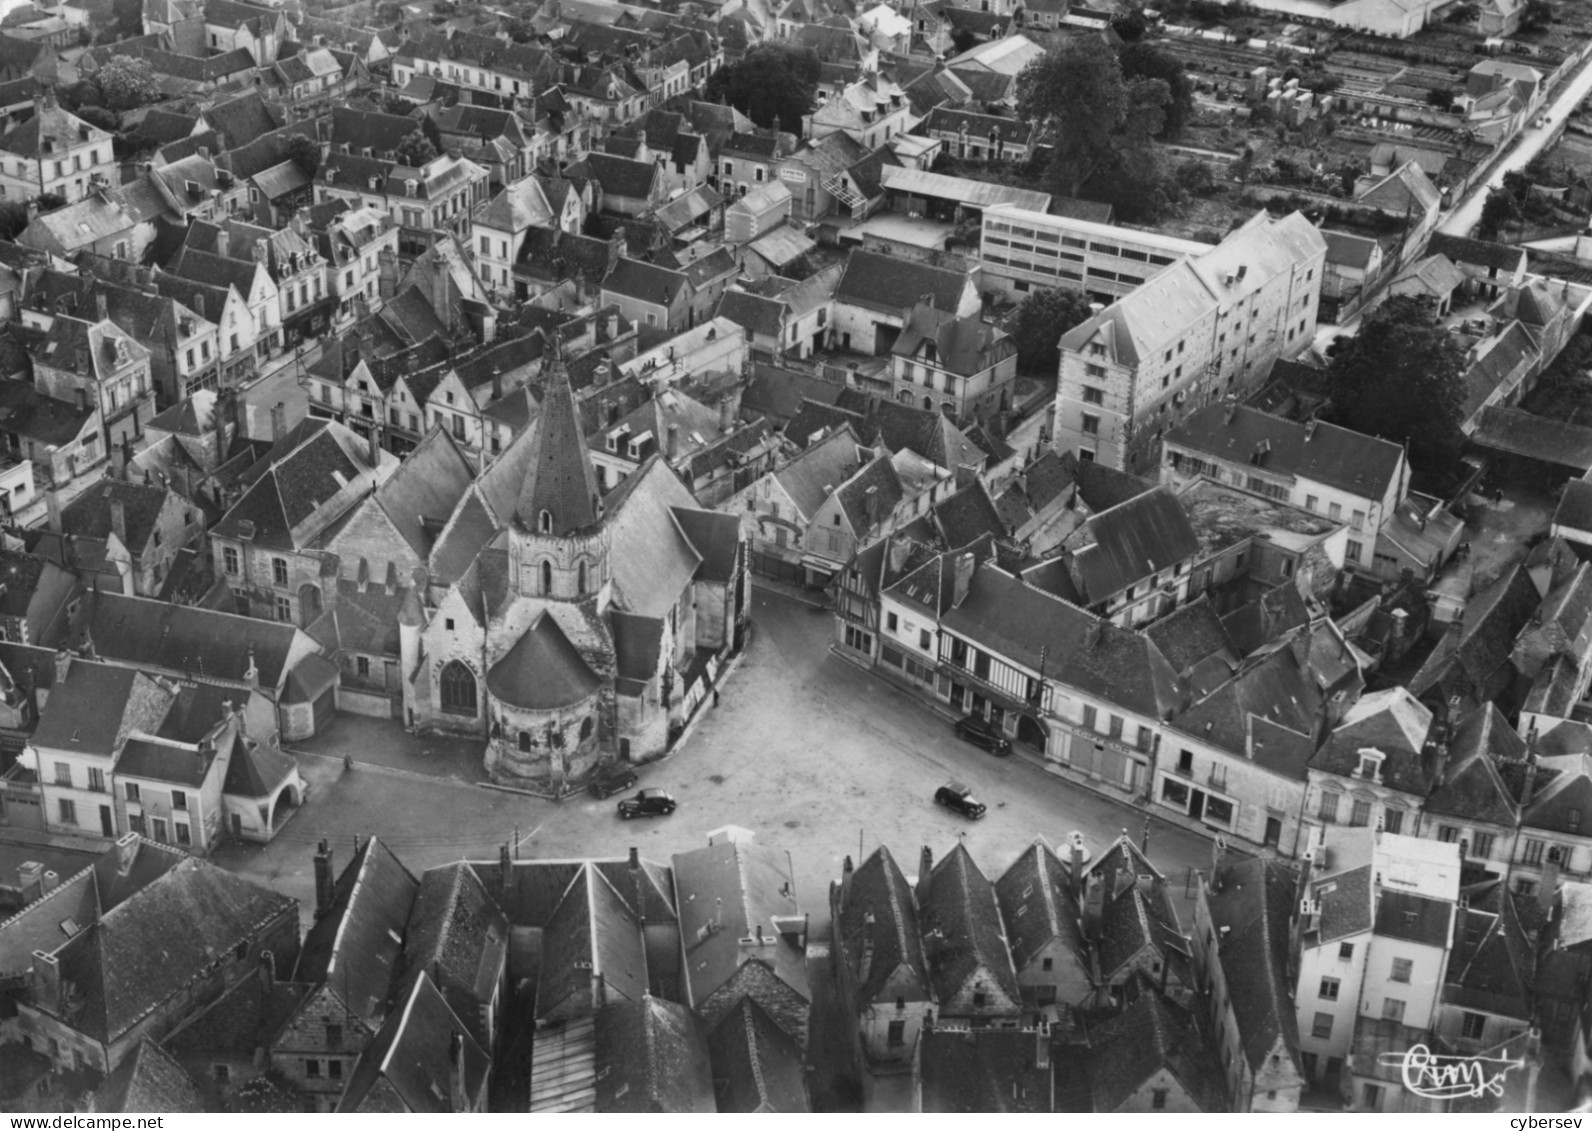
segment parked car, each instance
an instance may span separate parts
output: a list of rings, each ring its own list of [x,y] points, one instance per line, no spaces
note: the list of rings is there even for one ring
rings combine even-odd
[[[605,799],[635,785],[638,779],[637,772],[627,767],[612,767],[607,772],[596,777],[588,786],[589,793],[599,799]]]
[[[621,818],[627,820],[633,817],[644,816],[666,816],[672,813],[676,806],[675,799],[667,792],[661,789],[642,789],[633,797],[621,800],[618,804],[618,811]]]
[[[1010,754],[1011,744],[996,725],[976,715],[968,715],[956,721],[954,728],[956,736],[962,739],[998,755]]]
[[[971,819],[981,819],[986,814],[986,806],[974,797],[969,787],[957,782],[950,782],[938,789],[934,799],[937,804],[954,810]]]

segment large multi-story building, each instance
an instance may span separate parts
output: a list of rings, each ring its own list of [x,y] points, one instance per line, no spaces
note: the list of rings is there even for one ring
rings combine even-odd
[[[1186,258],[1197,257],[1211,250],[1210,245],[1148,231],[1126,228],[999,203],[983,209],[980,256],[983,288],[1019,298],[1032,290],[1053,287],[1074,287],[1108,300],[1129,293],[1160,270]]]
[[[60,196],[69,202],[80,200],[98,189],[111,186],[116,169],[111,135],[59,107],[51,96],[40,102],[31,118],[0,136],[0,198],[26,202],[46,195]]]
[[[1163,434],[1201,406],[1227,394],[1251,390],[1279,357],[1292,356],[1311,342],[1327,245],[1316,228],[1298,212],[1276,220],[1261,212],[1200,257],[1180,260],[1062,337],[1054,441],[1056,449],[1130,471],[1154,466]]]

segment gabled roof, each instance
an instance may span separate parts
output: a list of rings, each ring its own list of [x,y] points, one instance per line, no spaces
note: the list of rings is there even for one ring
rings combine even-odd
[[[974,977],[987,976],[1013,1001],[1019,1000],[1020,993],[995,891],[961,841],[933,867],[925,887],[920,876],[921,905],[918,916],[924,936],[929,978],[937,1000],[946,1001],[959,994]]]
[[[1411,692],[1419,697],[1440,689],[1446,696],[1490,694],[1490,683],[1508,661],[1515,638],[1536,610],[1539,595],[1524,568],[1515,564],[1484,590],[1471,597],[1460,618],[1440,640],[1408,685]]]
[[[1310,768],[1353,780],[1361,764],[1361,750],[1374,750],[1383,753],[1379,779],[1383,785],[1424,799],[1435,785],[1439,762],[1436,747],[1428,743],[1433,713],[1402,686],[1366,694],[1349,709],[1311,762]]]
[[[462,1062],[461,1101],[470,1103],[485,1089],[491,1058],[480,1047],[428,976],[423,973],[400,1008],[395,1008],[375,1038],[355,1064],[336,1110],[340,1112],[368,1111],[421,1113],[438,1115],[454,1111],[456,1100],[451,1093],[455,1062]]]
[[[1020,971],[1043,948],[1056,939],[1076,955],[1081,965],[1088,969],[1087,947],[1081,931],[1079,909],[1071,885],[1070,862],[1061,861],[1043,841],[1036,839],[995,883],[995,890],[1007,929],[1013,964]]]
[[[1212,925],[1218,936],[1215,959],[1222,967],[1242,1049],[1252,1071],[1258,1073],[1270,1056],[1280,1051],[1292,1061],[1295,1071],[1300,1071],[1298,1027],[1289,968],[1299,871],[1291,862],[1267,858],[1256,858],[1219,867],[1204,894]]]
[[[690,281],[685,274],[632,258],[621,257],[602,281],[601,287],[603,291],[662,306],[671,306],[690,286]]]
[[[710,1113],[717,1111],[714,1099],[714,1075],[707,1044],[696,1016],[681,1004],[648,995],[638,1001],[615,1002],[597,1013],[595,1031],[598,1080],[596,1110],[605,1113]]]
[[[1167,487],[1158,487],[1092,516],[1068,541],[1073,550],[1071,570],[1075,583],[1087,604],[1095,605],[1147,578],[1192,558],[1200,552],[1200,542],[1178,498]]]
[[[913,892],[887,848],[881,845],[853,873],[842,895],[836,933],[842,960],[856,969],[859,1004],[878,1000],[885,986],[894,980],[903,967],[927,996],[929,985]]]
[[[952,1113],[972,1115],[1015,1113],[1048,1114],[1057,1109],[1053,1107],[1052,1066],[1038,1062],[1036,1044],[1050,1037],[1031,1029],[936,1027],[925,1028],[921,1040],[922,1111],[926,1113]]]
[[[403,955],[404,969],[396,987],[396,997],[406,997],[409,986],[424,973],[432,979],[459,1016],[467,1021],[484,1047],[492,1028],[482,1019],[482,1011],[494,1005],[503,973],[509,941],[509,924],[470,866],[462,862],[429,869],[423,876],[407,919]]]
[[[145,1038],[139,1042],[128,1057],[94,1090],[91,1110],[121,1113],[204,1113],[207,1107],[206,1101],[191,1077],[175,1059],[152,1040]]]
[[[126,547],[135,557],[142,554],[168,501],[176,501],[183,510],[177,497],[165,487],[128,483],[107,479],[96,482],[63,509],[61,516],[64,531],[75,537],[106,541],[112,532],[114,507],[120,503]]]
[[[403,949],[405,927],[420,886],[417,880],[382,841],[368,836],[335,882],[332,903],[305,936],[294,975],[296,982],[329,984],[349,1010],[370,1026],[378,1026],[387,1014]]]
[[[1202,1039],[1191,1019],[1163,1000],[1157,992],[1145,990],[1134,1003],[1116,1017],[1090,1027],[1089,1074],[1096,1112],[1117,1112],[1143,1084],[1163,1069],[1175,1078],[1199,1111],[1219,1112],[1227,1107],[1220,1083],[1224,1076],[1206,1041]]]
[[[1514,895],[1499,881],[1486,890],[1468,893],[1468,906],[1459,909],[1442,995],[1444,1003],[1466,1009],[1480,1010],[1525,1021],[1532,1017],[1534,984],[1537,967],[1536,955],[1517,914]]]
[[[839,486],[856,473],[860,466],[857,440],[848,427],[843,427],[805,450],[773,475],[798,508],[803,519],[810,520],[821,506]]]
[[[963,292],[970,280],[966,274],[875,252],[856,249],[851,252],[835,293],[836,300],[890,313],[904,312],[930,296],[936,309],[954,313],[960,305]]]
[[[718,1097],[718,1112],[729,1113],[809,1112],[803,1052],[752,997],[745,997],[723,1017],[708,1039]]]

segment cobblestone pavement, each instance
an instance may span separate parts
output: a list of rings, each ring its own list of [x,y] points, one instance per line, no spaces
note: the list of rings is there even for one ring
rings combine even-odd
[[[756,633],[740,668],[676,753],[643,770],[641,784],[669,788],[681,803],[672,818],[621,824],[614,803],[580,796],[560,803],[482,788],[469,780],[473,772],[463,752],[427,756],[422,739],[383,752],[380,766],[371,760],[371,744],[396,731],[390,722],[341,719],[300,765],[313,790],[309,801],[269,846],[227,846],[216,860],[298,897],[308,918],[313,900],[312,854],[322,836],[334,841],[337,867],[348,859],[354,835],[381,835],[414,871],[460,859],[490,859],[518,833],[525,856],[621,856],[632,844],[656,860],[705,843],[710,831],[731,824],[753,829],[761,843],[789,851],[802,905],[811,913],[815,938],[828,935],[828,883],[838,877],[843,858],[887,844],[908,876],[916,873],[924,845],[939,858],[963,836],[982,867],[993,879],[1039,834],[1054,844],[1076,829],[1095,847],[1128,829],[1137,838],[1146,828],[1146,811],[1078,787],[1019,757],[998,758],[954,738],[948,723],[920,700],[831,653],[832,615],[776,593],[756,591]],[[1182,895],[1188,872],[1210,860],[1209,839],[1154,817],[1149,822],[1149,853]],[[931,804],[935,788],[951,777],[966,782],[990,808],[984,820],[972,823]],[[357,761],[354,770],[344,770],[340,733]],[[426,759],[434,757],[439,776],[425,777]],[[1191,921],[1191,904],[1183,899],[1179,911]]]

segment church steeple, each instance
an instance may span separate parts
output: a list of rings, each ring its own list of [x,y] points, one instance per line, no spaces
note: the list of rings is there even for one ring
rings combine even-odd
[[[540,414],[532,425],[535,434],[528,440],[534,454],[518,499],[516,515],[527,531],[543,535],[566,536],[594,525],[600,516],[595,476],[580,425],[560,346],[554,343]]]

